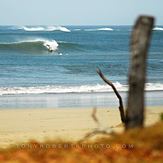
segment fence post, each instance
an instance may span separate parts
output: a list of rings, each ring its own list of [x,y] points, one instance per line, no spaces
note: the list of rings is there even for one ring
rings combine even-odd
[[[140,16],[136,22],[136,23],[133,29],[131,40],[131,60],[129,72],[129,91],[127,104],[126,117],[126,129],[130,128],[139,127],[143,127],[144,117],[144,89],[146,78],[146,63],[147,55],[149,44],[154,22],[154,18],[153,17],[145,16]]]

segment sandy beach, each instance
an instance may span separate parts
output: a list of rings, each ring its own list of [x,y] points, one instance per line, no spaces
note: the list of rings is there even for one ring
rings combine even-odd
[[[83,109],[0,109],[0,147],[5,148],[12,145],[17,144],[31,140],[37,139],[37,141],[51,140],[54,139],[78,140],[82,138],[89,132],[97,128],[98,126],[93,120],[91,116],[92,112],[92,108],[87,108]],[[121,132],[123,129],[121,123],[118,109],[114,108],[102,108],[97,110],[96,114],[98,119],[100,123],[100,129],[109,129],[109,131]],[[163,107],[149,107],[146,111],[146,118],[145,125],[151,125],[159,120],[159,114],[163,111]]]

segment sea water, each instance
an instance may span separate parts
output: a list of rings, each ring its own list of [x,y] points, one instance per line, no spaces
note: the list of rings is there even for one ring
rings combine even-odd
[[[0,26],[0,108],[27,108],[31,107],[35,108],[46,107],[54,108],[59,107],[100,107],[113,106],[117,105],[117,100],[111,88],[103,82],[97,74],[95,69],[100,68],[107,78],[113,82],[122,95],[125,102],[128,88],[128,73],[130,57],[130,42],[132,27],[130,26],[65,26],[67,27],[59,26]],[[163,45],[163,28],[159,26],[153,29],[153,32],[151,44],[149,51],[148,60],[146,88],[147,94],[147,103],[150,105],[163,105]]]

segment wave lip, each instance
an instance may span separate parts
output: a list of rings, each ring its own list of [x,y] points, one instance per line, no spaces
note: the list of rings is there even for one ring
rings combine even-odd
[[[24,27],[20,27],[18,28],[28,32],[40,32],[38,31],[43,32],[43,31],[48,32],[57,31],[66,32],[72,32],[70,30],[65,27],[61,26],[49,26],[45,27],[41,26],[36,26],[32,27],[22,26]]]
[[[163,28],[161,27],[156,27],[152,30],[157,31],[163,31]]]

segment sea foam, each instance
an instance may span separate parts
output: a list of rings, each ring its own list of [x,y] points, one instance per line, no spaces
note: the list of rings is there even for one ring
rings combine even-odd
[[[95,85],[90,85],[72,86],[57,86],[53,85],[49,86],[45,86],[27,87],[1,87],[0,90],[0,95],[7,95],[24,94],[43,94],[50,93],[54,94],[61,93],[81,93],[98,92],[111,92],[112,90],[109,86],[105,85],[102,85],[99,84]],[[117,82],[118,83],[115,83],[119,89],[121,86],[121,84]]]
[[[106,85],[97,84],[95,85],[90,85],[72,86],[59,86],[55,85],[45,86],[25,87],[0,87],[0,95],[10,95],[27,94],[51,94],[68,93],[91,93],[95,92],[96,93],[113,92],[112,88],[110,86]],[[146,91],[163,91],[163,84],[159,83],[146,83]],[[124,92],[128,91],[128,87],[127,85],[123,85],[118,82],[115,82],[114,84],[118,91],[123,92]]]

